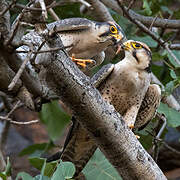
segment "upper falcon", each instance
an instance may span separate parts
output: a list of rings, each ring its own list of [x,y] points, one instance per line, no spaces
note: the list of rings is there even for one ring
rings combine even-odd
[[[87,59],[93,59],[96,61],[96,65],[98,65],[102,63],[104,59],[104,56],[103,51],[109,46],[117,45],[123,41],[124,41],[125,37],[125,36],[120,26],[114,22],[98,22],[89,20],[85,18],[70,18],[58,21],[57,21],[48,25],[48,29],[52,29],[58,33],[61,38],[62,42],[65,47],[70,46],[71,47],[67,49],[69,56],[74,56],[74,58]]]

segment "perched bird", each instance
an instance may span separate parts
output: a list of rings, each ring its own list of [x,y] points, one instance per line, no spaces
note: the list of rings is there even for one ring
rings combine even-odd
[[[120,26],[114,22],[98,22],[89,20],[85,18],[69,18],[63,20],[57,21],[48,25],[48,28],[58,33],[61,39],[64,46],[69,48],[66,49],[69,55],[75,63],[85,68],[87,64],[94,66],[100,65],[103,61],[105,56],[104,52],[108,46],[113,46],[118,44],[125,39],[125,36]]]
[[[58,21],[45,25],[44,24],[36,26],[36,30],[33,30],[23,36],[23,41],[30,43],[34,45],[33,47],[35,51],[40,50],[45,50],[49,49],[49,48],[43,38],[43,37],[38,34],[48,29],[49,34],[57,33],[60,37],[64,46],[66,49],[69,55],[72,59],[78,66],[82,70],[85,72],[90,69],[100,64],[104,61],[105,55],[104,51],[105,51],[107,47],[112,46],[119,46],[122,42],[126,40],[126,38],[120,26],[114,22],[98,22],[89,20],[85,18],[68,18],[63,20]],[[51,56],[50,52],[42,53],[36,55],[35,64],[40,64],[48,60]],[[24,45],[17,49],[20,50],[25,50],[25,51],[29,50],[29,47]],[[20,55],[26,56],[27,54],[21,54]]]

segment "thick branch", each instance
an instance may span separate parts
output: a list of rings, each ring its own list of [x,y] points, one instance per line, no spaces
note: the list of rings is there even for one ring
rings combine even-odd
[[[154,27],[161,27],[166,28],[179,29],[180,27],[180,20],[174,20],[166,19],[156,18],[155,22],[153,24]],[[150,26],[154,20],[154,17],[149,17],[141,15],[138,15],[140,14],[134,12],[133,10],[130,10],[128,11],[131,17],[137,20],[138,20],[144,24]],[[106,6],[121,14],[122,14],[122,12],[120,8],[115,0],[101,0]]]
[[[3,40],[7,38],[8,36],[8,34],[10,30],[10,16],[9,12],[7,12],[3,14],[0,16],[0,38],[1,40],[3,36]],[[8,7],[8,5],[6,1],[5,0],[1,0],[0,3],[0,12],[2,12],[6,11],[6,10]]]
[[[33,76],[27,73],[26,69],[25,69],[21,76],[21,79],[29,91],[30,92],[34,95],[37,96],[42,96],[42,88],[39,82],[33,78]],[[21,61],[22,62],[18,55],[12,53],[7,51],[7,49],[4,49],[2,46],[0,49],[0,55],[4,58],[11,69],[15,72],[17,72],[19,69],[21,65]]]
[[[104,4],[102,3],[98,0],[87,0],[87,2],[88,2],[92,5],[93,9],[93,13],[91,14],[97,19],[95,20],[102,21],[114,21],[114,20]]]
[[[172,44],[168,46],[170,47],[168,48],[176,50],[180,50],[180,44]]]
[[[148,153],[144,149],[134,135],[131,130],[128,129],[121,117],[115,110],[114,108],[103,100],[100,94],[91,84],[88,77],[85,76],[70,60],[65,52],[61,50],[59,54],[53,53],[52,60],[48,63],[44,64],[44,69],[45,67],[47,77],[46,81],[50,88],[60,96],[62,101],[72,109],[73,113],[76,118],[90,133],[106,156],[118,171],[123,178],[124,179],[137,179],[142,180],[147,179],[148,180],[156,179],[160,180],[166,178]],[[61,42],[58,42],[58,37],[55,37],[53,41],[49,36],[47,39],[49,41],[50,49],[58,46],[61,47]]]

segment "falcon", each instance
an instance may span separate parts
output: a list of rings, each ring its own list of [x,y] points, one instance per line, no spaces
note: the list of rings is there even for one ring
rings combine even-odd
[[[114,65],[112,64],[107,65],[101,69],[98,73],[94,75],[91,79],[95,86],[100,92],[105,101],[113,105],[117,112],[119,112],[123,117],[123,119],[129,128],[133,129],[135,128],[139,129],[144,127],[154,116],[157,108],[160,102],[161,96],[161,91],[159,86],[155,84],[150,84],[151,78],[151,52],[148,46],[144,43],[132,40],[127,40],[122,46],[125,52],[125,56],[123,60]],[[73,127],[67,138],[69,140],[66,141],[64,150],[60,157],[64,161],[70,161],[74,163],[76,167],[76,172],[75,177],[80,176],[79,172],[80,173],[97,148],[95,141],[90,137],[88,133],[73,117],[74,122]]]
[[[110,22],[98,22],[89,20],[85,18],[70,18],[58,21],[57,21],[48,25],[48,28],[56,32],[57,32],[61,39],[64,46],[69,48],[66,49],[69,55],[76,64],[83,67],[86,67],[86,65],[90,65],[90,67],[100,65],[103,61],[105,56],[104,51],[105,51],[107,47],[116,45],[122,42],[125,38],[125,36],[120,26],[114,22],[108,21]]]
[[[48,30],[50,34],[57,33],[60,37],[65,48],[71,58],[78,66],[82,70],[86,73],[86,71],[99,65],[104,61],[105,57],[105,51],[107,47],[112,46],[116,46],[119,48],[121,43],[123,43],[126,39],[123,31],[117,23],[109,21],[107,22],[98,22],[86,19],[87,18],[67,18],[67,19],[56,21],[45,26],[44,25],[36,26],[36,30],[31,31],[22,37],[24,42],[30,43],[34,45],[33,50],[37,51],[38,50],[45,50],[49,49],[42,36],[38,34],[43,32],[41,31]],[[44,62],[50,58],[51,54],[47,52],[45,53],[37,54],[35,61],[35,64],[40,64]],[[29,47],[24,45],[17,49],[20,50],[25,50],[25,51],[29,50]],[[26,54],[23,55],[26,56]]]

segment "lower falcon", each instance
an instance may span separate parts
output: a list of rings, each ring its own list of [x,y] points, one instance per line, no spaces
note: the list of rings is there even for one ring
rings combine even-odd
[[[122,115],[124,120],[129,128],[141,128],[147,124],[153,117],[160,102],[161,96],[161,91],[158,85],[150,84],[151,76],[151,52],[149,48],[146,44],[136,41],[130,40],[125,42],[122,47],[125,51],[125,58],[121,61],[114,65],[108,65],[98,72],[98,75],[96,75],[92,78],[92,82],[95,82],[97,88],[100,92],[105,101],[106,101],[113,105],[118,112]],[[81,171],[84,167],[95,151],[97,147],[93,139],[89,136],[87,131],[77,122],[75,121],[74,127],[70,136],[69,137],[69,142],[66,147],[61,157],[62,160],[66,161],[70,161],[74,163],[76,167],[76,172],[75,176],[78,176]],[[105,74],[104,78],[101,77]]]

